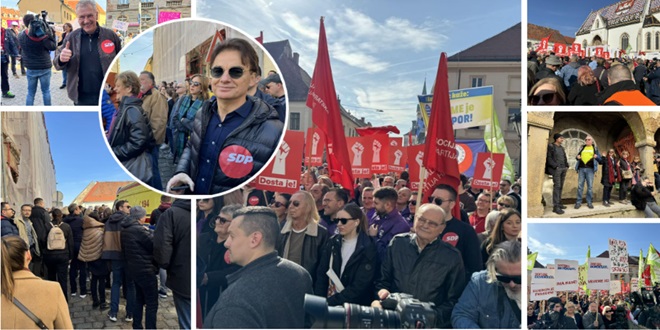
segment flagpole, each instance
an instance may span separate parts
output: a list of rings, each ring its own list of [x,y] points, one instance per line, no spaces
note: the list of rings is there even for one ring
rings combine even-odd
[[[495,111],[493,111],[494,107],[494,101],[492,101],[491,112],[490,120],[491,120],[490,148],[490,159],[493,160],[493,133],[495,132],[494,127],[494,115]],[[491,173],[489,185],[489,190],[491,194],[491,201],[489,204],[489,212],[493,210],[492,209],[493,205],[492,200],[494,196],[492,176],[492,171]]]

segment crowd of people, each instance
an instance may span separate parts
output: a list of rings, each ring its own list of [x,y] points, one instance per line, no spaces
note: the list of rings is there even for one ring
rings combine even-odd
[[[65,208],[46,208],[43,198],[36,198],[33,204],[22,204],[18,215],[9,202],[2,202],[2,215],[0,223],[2,228],[2,328],[34,328],[35,324],[28,312],[34,313],[49,328],[73,328],[68,302],[72,299],[85,299],[90,292],[93,309],[101,311],[109,310],[107,316],[111,322],[118,322],[121,289],[126,300],[124,321],[132,323],[134,329],[155,329],[159,297],[167,298],[167,287],[172,291],[180,328],[190,330],[190,239],[190,200],[162,196],[160,206],[151,213],[149,223],[147,211],[141,206],[132,206],[127,200],[117,200],[112,208],[105,205],[85,208],[73,203]],[[110,298],[106,297],[106,288],[110,288]],[[86,284],[91,274],[90,287]]]
[[[215,48],[211,57],[210,78],[200,74],[191,75],[181,82],[162,82],[158,84],[155,76],[150,71],[143,71],[139,75],[131,71],[125,71],[117,74],[112,90],[108,85],[103,93],[102,114],[111,148],[126,169],[142,181],[161,191],[181,190],[188,194],[209,195],[217,194],[241,184],[261,169],[273,153],[283,133],[286,103],[282,81],[277,73],[271,72],[262,80],[257,53],[247,40],[239,39],[226,39]],[[170,150],[174,157],[175,170],[171,178],[162,178],[159,167],[159,150]],[[119,102],[116,108],[112,98]]]
[[[98,105],[103,79],[114,58],[122,50],[122,40],[117,33],[98,24],[98,13],[96,2],[92,0],[77,1],[75,8],[77,20],[80,28],[74,30],[70,23],[63,24],[62,33],[56,33],[43,14],[25,14],[22,19],[23,29],[18,22],[14,21],[9,29],[2,28],[2,98],[14,98],[15,94],[10,91],[10,83],[8,72],[10,64],[14,78],[20,79],[16,65],[20,60],[20,71],[27,79],[27,92],[25,105],[33,106],[38,85],[41,91],[44,105],[48,106],[52,105],[50,86],[53,66],[62,73],[63,82],[59,89],[66,89],[69,99],[76,105]]]
[[[639,58],[630,59],[626,57],[605,59],[601,57],[580,57],[576,55],[562,57],[552,54],[538,54],[534,51],[529,51],[527,65],[528,71],[528,105],[642,105],[651,106],[660,104],[660,62],[657,58],[649,59]]]
[[[626,294],[617,294],[609,295],[605,294],[601,297],[599,293],[593,291],[589,294],[580,294],[573,292],[560,294],[546,301],[529,302],[527,309],[527,328],[533,329],[660,329],[660,283],[653,289],[642,288],[640,292],[634,292]]]
[[[429,200],[418,201],[417,191],[412,193],[406,171],[399,176],[383,175],[357,181],[354,189],[348,190],[334,184],[327,174],[327,166],[305,170],[301,177],[301,190],[292,194],[258,190],[250,183],[241,189],[220,197],[197,200],[197,276],[199,325],[208,328],[228,328],[239,327],[262,328],[284,327],[297,328],[312,326],[314,319],[302,308],[306,293],[326,298],[329,306],[342,306],[347,303],[379,308],[394,293],[406,293],[423,302],[433,303],[434,322],[427,327],[486,328],[519,328],[521,292],[520,234],[521,228],[520,195],[512,189],[510,180],[502,180],[499,191],[490,192],[470,187],[470,180],[463,176],[459,190],[443,184],[437,186]],[[458,219],[452,215],[452,210],[458,202],[462,211]],[[488,313],[500,311],[497,317]]]

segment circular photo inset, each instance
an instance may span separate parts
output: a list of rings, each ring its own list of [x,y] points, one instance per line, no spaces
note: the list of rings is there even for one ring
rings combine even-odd
[[[118,161],[132,176],[155,190],[176,195],[214,196],[229,193],[255,178],[273,158],[282,141],[287,113],[286,89],[275,62],[265,48],[252,37],[232,26],[211,20],[183,19],[157,26],[141,34],[118,55],[106,77],[102,95],[101,121],[108,145]]]

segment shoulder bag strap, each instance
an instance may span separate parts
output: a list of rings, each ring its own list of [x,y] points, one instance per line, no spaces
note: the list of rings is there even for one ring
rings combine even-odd
[[[47,330],[48,328],[43,322],[16,298],[14,296],[13,301],[13,303],[23,312],[41,329],[45,329]]]

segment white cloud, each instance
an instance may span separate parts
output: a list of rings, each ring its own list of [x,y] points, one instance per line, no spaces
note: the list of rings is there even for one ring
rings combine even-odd
[[[333,58],[353,67],[359,68],[371,73],[381,72],[387,68],[388,63],[380,60],[376,57],[355,49],[350,49],[350,46],[340,43],[335,43],[329,46],[332,58]]]
[[[300,17],[294,13],[290,12],[285,12],[281,14],[283,22],[295,31],[298,35],[306,38],[315,40],[318,39],[318,23],[314,22],[311,18],[307,17]]]
[[[543,243],[538,240],[530,236],[528,238],[528,248],[533,252],[546,252],[551,255],[563,256],[567,254],[567,251],[550,243]],[[540,259],[545,260],[542,256]]]

